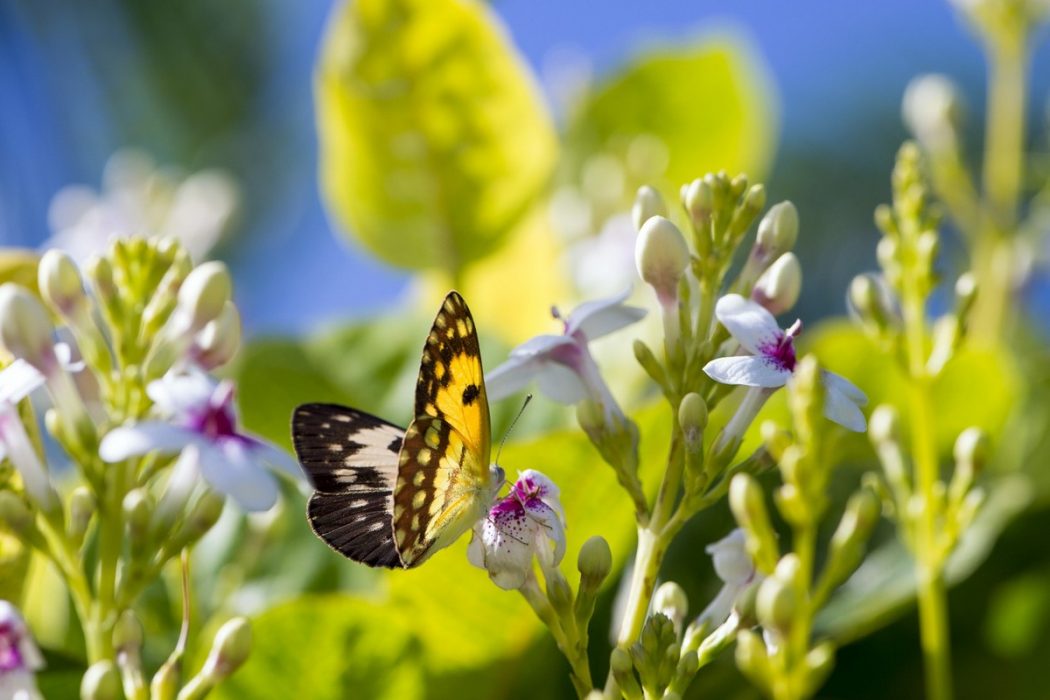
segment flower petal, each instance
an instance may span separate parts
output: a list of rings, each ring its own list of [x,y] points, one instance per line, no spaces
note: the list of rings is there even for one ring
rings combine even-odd
[[[180,372],[170,371],[160,379],[150,383],[147,388],[147,393],[162,413],[174,416],[180,416],[190,411],[207,407],[218,383],[208,375],[196,369]]]
[[[508,360],[486,374],[485,379],[486,392],[490,401],[497,401],[517,393],[526,387],[533,379],[537,370],[537,361],[530,357],[517,357],[512,355]]]
[[[792,372],[760,357],[750,356],[735,356],[714,359],[704,366],[703,371],[714,380],[726,384],[771,388],[782,387],[791,376]]]
[[[193,431],[161,421],[145,421],[129,426],[121,426],[113,429],[101,440],[99,454],[105,462],[118,462],[133,456],[139,456],[154,450],[165,452],[176,452],[198,441],[198,435]]]
[[[536,374],[537,385],[540,391],[549,398],[557,402],[568,405],[576,404],[589,396],[587,388],[579,375],[567,366],[552,362],[543,362]]]
[[[18,358],[0,372],[0,402],[16,403],[26,397],[34,390],[45,383],[45,377],[41,372],[23,359]]]
[[[742,528],[736,528],[725,537],[707,546],[705,550],[712,558],[712,562],[716,573],[723,582],[737,584],[743,584],[751,580],[755,573],[756,569],[752,560],[746,549],[746,537]]]
[[[750,353],[756,355],[762,354],[762,348],[777,344],[784,334],[772,314],[760,305],[737,294],[727,294],[717,301],[715,312],[718,319],[738,342]]]
[[[638,321],[646,315],[646,309],[628,306],[623,304],[630,295],[632,289],[628,287],[625,291],[613,297],[585,302],[576,307],[566,320],[565,335],[572,336],[581,333],[587,342],[611,333]]]
[[[481,523],[481,539],[483,547],[483,563],[489,574],[490,578],[496,585],[505,590],[519,589],[524,583],[531,566],[532,551],[530,544],[533,540],[529,519],[522,508],[497,508]]]
[[[825,383],[824,415],[831,420],[854,432],[864,432],[866,428],[866,420],[862,411],[850,396],[844,393],[836,385]]]
[[[827,391],[836,391],[842,394],[854,403],[860,406],[868,405],[868,397],[856,386],[842,376],[832,372],[825,370],[821,372],[821,378]]]
[[[292,458],[287,452],[267,442],[249,437],[252,442],[249,448],[256,459],[287,474],[297,481],[302,481],[303,473],[297,461]]]
[[[256,460],[248,446],[238,439],[226,439],[215,445],[200,445],[200,465],[202,475],[215,489],[233,498],[245,511],[266,511],[276,503],[278,491],[274,477]]]

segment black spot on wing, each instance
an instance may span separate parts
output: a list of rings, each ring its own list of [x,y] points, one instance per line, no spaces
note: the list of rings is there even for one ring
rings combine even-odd
[[[473,404],[478,397],[480,393],[479,387],[475,384],[470,384],[463,390],[462,401],[465,407]]]
[[[395,437],[387,447],[388,451],[389,451],[396,455],[399,454],[403,441],[403,437]]]
[[[401,568],[402,564],[394,543],[390,507],[390,491],[377,491],[369,493],[353,493],[341,494],[315,493],[309,500],[307,514],[312,529],[330,547],[349,559],[374,567]]]

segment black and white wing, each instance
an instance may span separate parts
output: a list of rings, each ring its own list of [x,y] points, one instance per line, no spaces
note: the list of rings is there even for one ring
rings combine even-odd
[[[305,404],[295,409],[292,421],[293,442],[298,458],[315,492],[309,500],[307,514],[313,531],[331,547],[350,559],[372,566],[400,568],[402,563],[393,539],[392,511],[393,503],[392,491],[397,478],[398,458],[404,436],[402,429],[367,413],[335,404]]]

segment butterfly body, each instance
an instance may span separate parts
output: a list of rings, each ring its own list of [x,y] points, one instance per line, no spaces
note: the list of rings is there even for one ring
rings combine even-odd
[[[490,435],[488,406],[475,327],[466,303],[453,291],[443,302],[425,343],[415,395],[415,417],[406,430],[358,410],[330,404],[308,404],[298,407],[293,416],[293,437],[297,455],[315,491],[308,504],[308,519],[317,536],[346,557],[372,566],[415,567],[466,532],[484,514],[504,480],[501,468],[489,465]]]

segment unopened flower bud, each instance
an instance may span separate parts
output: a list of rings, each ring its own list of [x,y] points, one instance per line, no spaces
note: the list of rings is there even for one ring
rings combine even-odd
[[[113,631],[113,645],[118,650],[139,650],[143,643],[143,626],[133,611],[129,609],[123,612],[118,619]]]
[[[977,294],[977,285],[975,275],[971,272],[966,272],[959,276],[954,287],[956,308],[955,311],[956,316],[961,319],[967,316],[972,306]]]
[[[766,629],[777,632],[782,636],[786,636],[794,620],[798,605],[797,597],[791,585],[775,577],[771,577],[764,580],[759,587],[756,603],[756,611],[759,622]]]
[[[175,700],[179,687],[181,678],[181,664],[177,657],[166,661],[153,676],[150,685],[150,700]]]
[[[119,700],[123,697],[119,675],[115,666],[111,660],[105,659],[93,663],[87,670],[82,678],[80,696],[82,700]]]
[[[661,303],[666,305],[676,301],[679,281],[689,264],[690,256],[688,247],[682,234],[671,221],[661,216],[653,216],[644,223],[636,240],[635,255],[637,269],[640,277],[654,288]]]
[[[674,624],[676,632],[680,634],[683,621],[688,613],[688,597],[680,585],[671,580],[662,584],[656,591],[653,598],[653,610],[666,616]]]
[[[38,299],[22,286],[10,282],[0,285],[0,342],[15,358],[22,358],[46,375],[50,375],[57,365],[53,344],[54,328],[45,309]]]
[[[222,625],[216,633],[211,650],[202,670],[202,674],[216,680],[220,680],[228,677],[245,662],[250,653],[252,644],[252,633],[249,621],[243,617],[235,617]]]
[[[772,572],[777,563],[778,553],[775,534],[772,529],[761,489],[753,477],[745,473],[739,473],[730,481],[729,498],[730,507],[738,523],[745,532],[747,549],[759,571],[767,574]]]
[[[70,495],[69,510],[68,533],[71,541],[78,546],[82,542],[96,508],[96,501],[90,489],[85,486],[77,486]]]
[[[38,285],[43,298],[57,311],[63,315],[68,315],[86,299],[81,274],[75,263],[67,253],[52,248],[41,257],[38,268]]]
[[[152,508],[149,497],[145,490],[140,488],[135,488],[128,492],[123,501],[123,509],[129,544],[133,555],[140,553],[148,538]]]
[[[971,464],[976,472],[980,471],[986,462],[989,451],[989,442],[987,434],[981,429],[976,427],[970,427],[962,432],[956,440],[953,453],[957,464]]]
[[[667,209],[663,199],[658,190],[650,186],[646,185],[639,188],[636,195],[631,214],[636,231],[640,231],[645,223],[653,216],[667,216]]]
[[[566,580],[555,567],[548,575],[546,593],[551,604],[559,615],[567,619],[571,612],[573,604],[573,591]]]
[[[906,88],[902,102],[902,115],[904,123],[925,148],[934,153],[956,147],[957,133],[962,117],[962,105],[957,88],[948,77],[938,74],[925,74],[913,78]]]
[[[7,490],[0,490],[0,522],[20,539],[30,543],[36,543],[43,544],[42,536],[36,526],[34,514],[22,498],[14,492]]]
[[[684,189],[683,203],[692,220],[697,227],[704,225],[709,221],[714,207],[714,192],[709,182],[697,178]]]
[[[761,212],[765,205],[767,197],[765,187],[761,184],[756,184],[748,188],[743,200],[741,207],[744,216],[752,221]],[[797,229],[797,212],[796,214],[796,231]],[[793,246],[793,239],[790,247]]]
[[[851,497],[836,530],[831,539],[828,558],[823,575],[825,585],[832,588],[843,582],[852,573],[863,558],[865,544],[878,521],[881,510],[879,499],[869,490],[861,490]]]
[[[177,536],[168,542],[167,546],[175,551],[181,550],[185,546],[196,541],[202,537],[211,529],[221,516],[225,503],[225,497],[218,492],[209,490],[203,494],[192,508]]]
[[[226,267],[222,262],[210,261],[197,266],[187,277],[179,288],[177,310],[186,320],[190,331],[199,331],[210,321],[218,317],[231,296],[231,279]]]
[[[900,325],[900,318],[892,293],[882,276],[868,273],[855,276],[849,286],[847,296],[847,305],[852,316],[867,328],[877,332],[882,332]]]
[[[822,686],[833,668],[835,647],[831,641],[824,641],[817,644],[805,657],[805,663],[807,670],[804,683],[803,697],[810,697]]]
[[[939,251],[940,243],[939,237],[935,231],[928,230],[920,233],[916,242],[917,253],[919,258],[919,262],[923,270],[931,270],[933,266]]]
[[[578,557],[578,569],[581,575],[581,589],[596,590],[612,571],[612,557],[611,550],[606,540],[600,536],[593,536],[582,544]]]
[[[738,666],[747,676],[760,683],[768,677],[769,669],[769,663],[765,645],[759,635],[749,630],[744,629],[737,633],[735,658]]]
[[[707,425],[709,416],[707,404],[697,392],[690,392],[683,397],[679,406],[678,417],[679,425],[685,436],[687,443],[695,444],[702,440],[703,432]]]
[[[893,406],[888,404],[883,404],[875,408],[870,417],[868,433],[870,438],[876,445],[887,442],[899,443],[900,437],[899,414]]]
[[[733,610],[738,614],[741,628],[752,627],[758,623],[756,610],[758,590],[761,582],[765,578],[757,577],[738,594],[733,606]]]
[[[793,308],[800,295],[802,280],[802,272],[800,264],[794,253],[788,252],[782,255],[760,276],[751,293],[751,299],[765,308],[774,315],[779,315]]]
[[[197,365],[206,370],[211,370],[226,364],[234,357],[240,345],[241,339],[241,319],[236,307],[232,302],[227,302],[219,316],[205,325],[197,335],[191,352]]]
[[[799,224],[798,211],[790,201],[785,201],[772,206],[762,219],[758,227],[757,244],[765,253],[768,260],[773,260],[793,248],[797,239]]]

